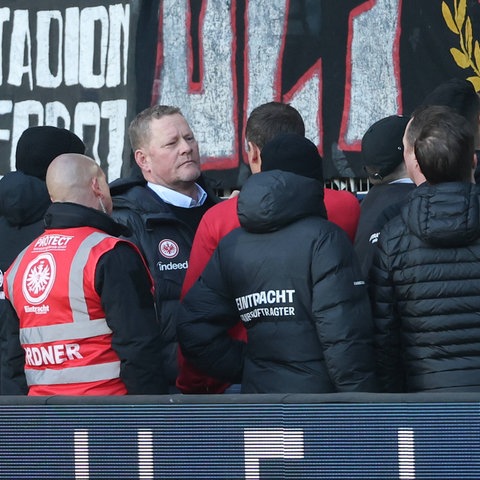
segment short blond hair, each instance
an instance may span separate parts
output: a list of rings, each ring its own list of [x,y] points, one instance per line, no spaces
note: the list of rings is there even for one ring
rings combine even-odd
[[[134,152],[135,151],[145,146],[150,141],[150,124],[153,119],[159,119],[165,116],[177,114],[183,115],[179,107],[163,105],[154,105],[140,112],[132,121],[129,126],[128,132],[131,146]]]

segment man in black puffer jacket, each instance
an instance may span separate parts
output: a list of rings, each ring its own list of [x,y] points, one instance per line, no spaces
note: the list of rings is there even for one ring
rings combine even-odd
[[[13,378],[4,373],[11,370],[2,367],[5,358],[13,358],[11,351],[16,351],[18,331],[7,330],[6,315],[12,314],[10,303],[5,300],[3,288],[3,274],[22,250],[45,230],[44,216],[51,203],[45,182],[46,171],[51,162],[59,155],[65,153],[85,153],[85,145],[79,137],[68,130],[51,126],[35,126],[27,129],[21,134],[16,147],[16,171],[7,173],[0,181],[0,394],[15,395],[26,394],[27,388],[23,372],[24,357],[16,357],[18,367],[12,370],[23,374]]]
[[[418,186],[410,195],[400,214],[386,225],[381,233],[371,275],[371,290],[376,331],[376,341],[379,378],[385,390],[397,392],[440,391],[480,391],[480,189],[472,182],[476,162],[474,151],[474,133],[467,121],[448,107],[423,107],[415,112],[407,127],[404,137],[405,160],[409,174]]]
[[[198,144],[186,119],[177,107],[162,105],[155,105],[139,113],[129,126],[129,135],[135,159],[139,172],[131,177],[116,180],[110,185],[114,208],[113,215],[114,219],[128,227],[132,234],[128,239],[138,247],[144,256],[154,279],[157,313],[162,337],[164,341],[162,348],[164,373],[170,385],[172,393],[176,391],[175,384],[177,373],[177,353],[176,324],[180,301],[181,290],[195,233],[203,214],[218,201],[206,184],[201,174],[199,149]]]
[[[247,180],[239,196],[238,211],[241,226],[224,237],[201,276],[184,298],[184,313],[178,325],[178,337],[183,353],[195,366],[214,376],[242,385],[242,393],[322,393],[342,391],[375,391],[377,387],[374,369],[373,328],[366,287],[350,241],[344,231],[327,220],[323,199],[321,158],[315,145],[304,137],[293,134],[283,134],[266,144],[261,153],[263,163],[273,161],[286,169],[258,173]],[[248,344],[230,337],[226,331],[238,321],[239,316],[247,328]]]

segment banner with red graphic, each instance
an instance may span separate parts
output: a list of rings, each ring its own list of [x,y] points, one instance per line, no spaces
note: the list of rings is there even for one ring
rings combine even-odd
[[[112,180],[126,172],[130,164],[130,148],[126,133],[129,122],[135,113],[153,103],[173,104],[181,108],[198,139],[205,173],[220,187],[227,188],[241,184],[241,167],[244,163],[244,128],[249,112],[259,104],[274,100],[289,102],[299,110],[304,118],[308,137],[317,144],[324,158],[326,177],[331,178],[364,176],[359,161],[360,139],[371,124],[382,117],[397,113],[409,114],[436,85],[452,77],[467,78],[480,90],[480,6],[478,0],[364,0],[277,0],[273,1],[229,0],[84,1],[79,3],[68,0],[4,1],[0,10],[1,53],[0,79],[0,175],[14,168],[15,145],[21,132],[29,125],[52,124],[70,128],[85,139],[89,153],[99,161]]]

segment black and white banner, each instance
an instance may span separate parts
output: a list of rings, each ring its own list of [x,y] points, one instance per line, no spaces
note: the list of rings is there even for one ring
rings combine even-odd
[[[21,133],[31,125],[54,125],[72,130],[86,142],[89,152],[102,166],[111,178],[120,177],[123,160],[127,157],[126,126],[135,80],[132,69],[133,61],[131,42],[132,14],[130,3],[86,0],[81,2],[65,1],[30,1],[17,0],[3,3],[0,12],[0,32],[2,59],[0,66],[0,174],[14,169],[16,144]]]

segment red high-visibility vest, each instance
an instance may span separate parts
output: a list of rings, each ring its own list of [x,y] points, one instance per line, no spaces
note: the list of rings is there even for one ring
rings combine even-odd
[[[100,257],[122,240],[90,227],[79,227],[66,229],[49,229],[28,246],[17,258],[5,274],[5,293],[17,312],[20,324],[20,342],[25,351],[25,372],[30,395],[122,395],[128,393],[120,377],[120,361],[111,344],[112,332],[107,324],[100,298],[94,288],[95,270]]]

